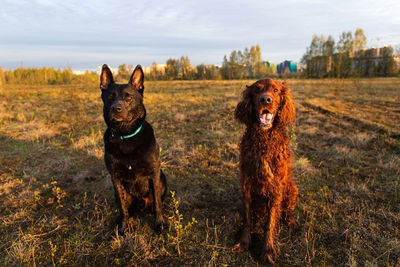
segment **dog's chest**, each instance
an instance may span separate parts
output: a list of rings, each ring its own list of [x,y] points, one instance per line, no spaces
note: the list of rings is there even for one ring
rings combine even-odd
[[[139,157],[135,154],[112,153],[111,158],[112,158],[113,172],[119,172],[121,177],[120,178],[124,180],[137,180],[143,177],[147,177],[151,175],[152,168],[150,168],[146,158]]]
[[[113,158],[112,163],[112,167],[113,179],[117,179],[121,181],[124,187],[128,193],[134,196],[142,196],[146,194],[149,190],[149,180],[150,176],[142,166],[141,162],[137,161],[136,162],[131,159],[127,158]]]
[[[126,155],[129,156],[129,155],[134,153],[135,151],[135,147],[132,145],[123,143],[118,146],[118,150],[120,151],[122,155]]]
[[[114,157],[113,160],[114,170],[117,171],[123,172],[125,177],[126,175],[128,179],[134,179],[138,169],[138,160],[135,160],[129,157]]]

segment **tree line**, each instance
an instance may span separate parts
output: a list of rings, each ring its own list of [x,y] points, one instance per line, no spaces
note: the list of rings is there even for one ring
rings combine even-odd
[[[327,38],[323,35],[313,35],[311,42],[301,60],[301,63],[305,66],[304,77],[314,77],[318,78],[327,77],[335,77],[339,78],[356,76],[361,77],[384,76],[390,76],[397,75],[399,71],[394,56],[394,52],[392,47],[374,48],[366,49],[367,39],[362,28],[357,28],[353,35],[351,31],[347,31],[342,32],[337,43],[333,37],[329,35]]]
[[[262,61],[261,47],[257,44],[243,50],[233,50],[230,54],[223,57],[222,66],[200,64],[196,66],[191,66],[189,56],[182,56],[178,58],[169,58],[165,64],[159,65],[154,62],[152,66],[146,69],[146,79],[151,80],[209,80],[232,79],[257,79],[270,76],[287,77],[291,76],[308,78],[313,77],[350,77],[355,76],[364,77],[397,75],[399,70],[393,56],[393,48],[387,47],[380,49],[366,49],[367,39],[362,29],[358,28],[355,32],[342,32],[337,43],[332,36],[314,35],[301,60],[304,70],[300,73],[276,73],[276,64],[270,64]],[[74,74],[71,68],[59,69],[51,68],[25,68],[21,67],[14,70],[3,70],[0,66],[0,84],[33,84],[31,85],[94,83],[98,82],[98,74],[88,71],[83,74]],[[118,68],[117,81],[124,82],[128,80],[133,70],[133,65],[120,64]]]
[[[98,74],[88,71],[83,74],[78,75],[73,73],[72,68],[59,69],[61,68],[56,69],[51,67],[49,68],[44,67],[42,68],[25,68],[21,67],[14,70],[3,70],[0,66],[0,84],[21,84],[38,85],[61,84],[82,84],[89,83],[98,82]]]
[[[155,61],[146,74],[146,79],[151,80],[210,80],[233,79],[253,79],[265,77],[273,73],[272,68],[263,64],[260,45],[254,45],[249,48],[245,48],[243,51],[239,50],[232,51],[229,56],[225,55],[223,58],[222,66],[218,65],[207,65],[203,63],[193,67],[188,56],[182,56],[179,58],[169,58],[161,68]],[[71,68],[59,69],[51,68],[18,68],[14,70],[3,70],[0,66],[0,84],[30,84],[34,85],[84,83],[92,83],[97,82],[98,78],[96,73],[88,71],[83,74],[74,74]],[[118,66],[118,72],[115,76],[116,82],[126,82],[129,78],[133,70],[133,65],[122,64]]]
[[[243,52],[239,50],[235,50],[231,52],[229,58],[225,55],[223,59],[223,64],[221,70],[221,75],[223,79],[253,79],[265,77],[269,75],[274,71],[269,67],[263,64],[260,46],[257,45],[250,48],[251,49],[245,48]]]
[[[256,45],[242,50],[235,50],[230,53],[229,57],[224,56],[222,66],[214,65],[206,65],[203,63],[193,67],[190,63],[190,59],[186,56],[182,56],[176,59],[170,57],[166,62],[165,68],[160,69],[155,61],[146,77],[150,80],[209,80],[232,79],[252,79],[265,77],[273,72],[272,68],[263,64],[260,46]],[[127,78],[130,72],[124,63],[118,67],[118,72],[121,79]]]

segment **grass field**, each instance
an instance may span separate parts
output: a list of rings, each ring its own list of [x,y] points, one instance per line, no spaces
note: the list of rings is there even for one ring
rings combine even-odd
[[[152,123],[161,149],[162,167],[167,176],[170,190],[176,191],[177,206],[169,193],[164,206],[166,217],[170,217],[178,211],[184,220],[170,219],[170,227],[159,236],[152,231],[153,217],[150,213],[139,214],[132,219],[129,233],[120,237],[114,228],[117,214],[111,181],[103,162],[103,144],[102,137],[105,127],[102,116],[102,105],[98,86],[3,86],[0,91],[0,266],[28,265],[33,266],[63,265],[67,266],[148,265],[255,266],[260,264],[258,256],[261,250],[261,237],[257,236],[250,252],[237,255],[230,251],[238,237],[240,201],[238,178],[238,143],[244,128],[233,119],[233,110],[247,81],[178,81],[174,82],[146,82],[145,101],[148,113],[148,121]],[[295,154],[295,176],[300,192],[295,216],[300,226],[296,231],[289,232],[285,227],[280,233],[278,266],[400,266],[400,79],[327,80],[288,80],[296,101],[297,119],[292,144]],[[187,225],[193,218],[198,222],[178,233],[173,225]]]

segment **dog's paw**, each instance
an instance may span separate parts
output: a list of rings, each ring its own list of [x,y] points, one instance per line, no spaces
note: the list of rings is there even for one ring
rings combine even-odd
[[[125,235],[126,231],[127,233],[129,229],[129,223],[127,219],[119,219],[118,222],[118,233],[121,235]]]
[[[120,223],[117,227],[118,231],[118,234],[121,236],[125,236],[125,235],[127,232],[127,227],[123,227]]]
[[[275,249],[276,248],[270,247],[272,246],[268,246],[262,250],[261,260],[265,263],[270,262],[268,263],[274,264],[277,258],[277,253]]]
[[[233,247],[232,251],[237,253],[241,253],[244,251],[248,250],[251,240],[250,229],[247,227],[245,227],[242,231],[240,241]]]
[[[232,249],[233,252],[237,253],[241,253],[247,250],[248,250],[249,244],[247,243],[240,242],[236,244]]]

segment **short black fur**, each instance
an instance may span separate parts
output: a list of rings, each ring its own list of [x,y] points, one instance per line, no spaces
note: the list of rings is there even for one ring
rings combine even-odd
[[[144,80],[144,72],[139,64],[135,69],[128,84],[115,84],[111,70],[104,63],[100,79],[100,88],[102,92],[101,96],[103,101],[103,113],[107,129],[104,135],[105,151],[104,157],[106,166],[111,175],[114,188],[116,202],[120,212],[120,231],[124,232],[127,228],[129,216],[132,212],[139,211],[152,207],[155,214],[155,227],[157,231],[161,231],[165,225],[162,213],[162,201],[166,192],[166,179],[160,167],[159,147],[155,138],[153,128],[146,120],[146,110],[143,104]],[[135,136],[127,137],[135,133]]]

